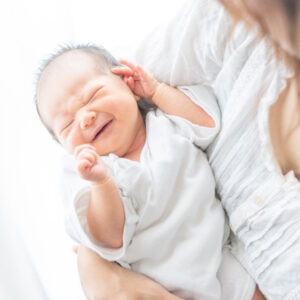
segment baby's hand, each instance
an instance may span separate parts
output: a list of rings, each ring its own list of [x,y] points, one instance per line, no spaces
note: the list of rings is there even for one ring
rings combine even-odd
[[[97,153],[95,148],[88,144],[84,144],[76,147],[74,151],[74,155],[77,163],[77,169],[81,177],[86,180],[91,181],[95,183],[102,183],[106,181],[109,177],[106,166],[101,158]]]
[[[120,64],[121,63],[127,67],[113,67],[111,71],[117,75],[121,75],[126,83],[135,95],[148,99],[152,99],[153,95],[154,95],[159,84],[152,75],[143,70],[141,66],[135,65],[125,60],[120,60]]]

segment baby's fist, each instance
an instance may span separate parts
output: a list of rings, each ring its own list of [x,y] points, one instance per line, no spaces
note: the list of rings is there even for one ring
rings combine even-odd
[[[97,153],[95,148],[88,144],[84,144],[76,147],[74,151],[74,155],[76,160],[78,173],[84,179],[95,183],[99,183],[104,182],[108,178],[108,174],[107,169],[104,163],[101,158]]]

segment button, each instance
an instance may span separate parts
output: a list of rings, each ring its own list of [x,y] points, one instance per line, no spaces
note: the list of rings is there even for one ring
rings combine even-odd
[[[257,196],[255,197],[254,197],[253,201],[257,206],[262,207],[264,203],[263,199],[261,198],[263,197]]]

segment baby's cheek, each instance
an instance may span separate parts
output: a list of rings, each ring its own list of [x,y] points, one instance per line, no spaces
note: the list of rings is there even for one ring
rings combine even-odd
[[[65,148],[66,148],[68,152],[73,153],[74,149],[78,146],[84,143],[84,141],[82,139],[81,134],[75,131],[71,131],[68,135],[65,140]]]

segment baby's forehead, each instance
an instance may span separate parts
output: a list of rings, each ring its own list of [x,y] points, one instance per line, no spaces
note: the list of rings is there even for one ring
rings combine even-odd
[[[58,86],[65,87],[71,84],[80,84],[80,81],[87,77],[93,76],[99,74],[99,69],[95,60],[91,55],[84,53],[75,53],[75,50],[69,53],[65,53],[58,57],[53,60],[44,70],[40,78],[38,86],[38,90],[40,91],[46,88],[47,90],[54,89]]]
[[[61,72],[74,69],[74,70],[79,71],[88,68],[94,69],[96,64],[95,58],[91,55],[82,51],[78,50],[73,50],[62,54],[51,61],[44,70],[42,75],[44,77],[48,76],[53,73],[57,72]]]

